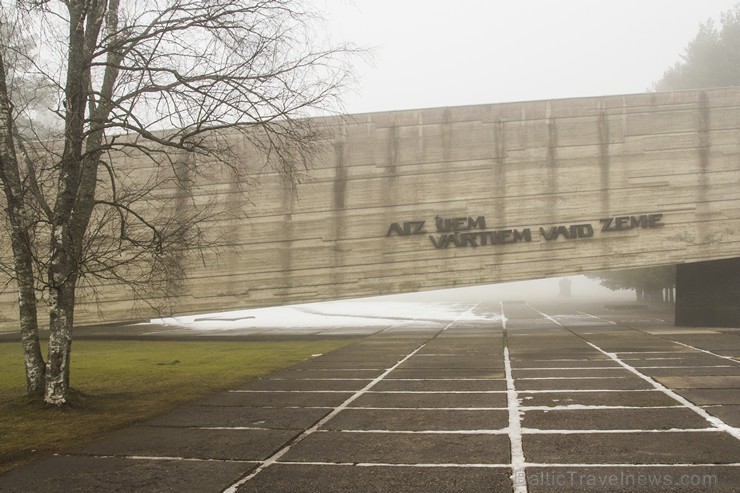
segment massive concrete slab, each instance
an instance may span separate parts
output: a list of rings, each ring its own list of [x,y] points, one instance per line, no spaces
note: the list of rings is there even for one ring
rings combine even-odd
[[[384,112],[321,120],[327,131],[322,150],[310,164],[307,179],[290,187],[276,173],[258,169],[263,160],[254,149],[241,148],[241,158],[252,167],[260,185],[243,195],[229,170],[211,173],[198,156],[182,156],[182,161],[197,165],[204,172],[196,201],[213,200],[236,218],[202,225],[212,237],[223,239],[224,247],[186,260],[188,278],[164,311],[181,314],[406,292],[573,274],[589,271],[695,262],[736,257],[740,251],[740,194],[736,191],[740,175],[740,88],[655,93]],[[82,288],[76,314],[77,322],[119,321],[159,315],[143,303],[136,305],[127,286],[110,284],[98,288],[96,296]],[[153,208],[177,207],[177,189],[161,189]],[[132,154],[121,160],[141,174],[153,171],[145,156]],[[0,311],[11,321],[16,296],[10,292],[0,297]],[[148,303],[167,305],[155,296]]]

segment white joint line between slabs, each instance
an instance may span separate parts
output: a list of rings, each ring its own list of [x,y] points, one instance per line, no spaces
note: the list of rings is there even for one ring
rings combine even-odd
[[[672,390],[650,377],[642,373],[632,366],[621,360],[616,353],[611,353],[599,347],[576,333],[570,332],[579,337],[590,346],[611,359],[652,386],[657,390],[677,401],[703,418],[713,426],[722,431],[726,432],[740,441],[740,429],[734,427],[729,425],[720,419],[707,413],[704,409],[694,404]],[[569,329],[548,315],[540,311],[528,304],[528,306],[539,313],[544,317],[552,321],[567,330]]]
[[[493,381],[505,381],[505,378],[428,378],[424,379],[420,378],[386,378],[385,381],[420,381],[424,382],[435,381]]]
[[[564,325],[554,318],[549,315],[546,314],[534,307],[528,303],[526,303],[526,306],[535,311],[548,320],[563,328],[567,328]]]
[[[527,371],[546,371],[555,370],[559,371],[564,370],[615,370],[624,371],[623,368],[617,366],[609,367],[554,367],[550,368],[546,367],[540,368],[517,368],[516,372]],[[740,366],[734,365],[706,365],[700,366],[672,365],[668,366],[664,365],[662,366],[635,366],[636,368],[655,369],[695,368],[726,368],[730,367],[735,368],[740,368]],[[593,378],[614,378],[612,377],[590,377]]]
[[[660,390],[653,388],[649,389],[555,389],[533,390],[521,390],[518,392],[522,394],[543,393],[600,393],[639,392],[659,392]]]
[[[521,424],[521,416],[518,396],[514,381],[509,353],[506,323],[506,318],[504,312],[503,301],[501,304],[502,330],[504,334],[504,362],[507,385],[507,393],[508,415],[509,425],[507,430],[511,449],[511,468],[512,472],[511,477],[513,488],[513,493],[527,493],[527,489],[526,478],[526,460],[524,455],[523,446]]]
[[[720,419],[707,413],[704,409],[694,404],[672,390],[650,377],[642,373],[628,364],[620,360],[616,354],[607,352],[590,342],[583,340],[595,349],[608,356],[628,370],[644,380],[651,385],[657,390],[662,392],[698,414],[715,427],[726,432],[740,441],[740,429],[731,426]]]
[[[509,468],[510,464],[501,464],[489,463],[483,464],[475,463],[469,464],[459,463],[380,463],[362,462],[358,463],[336,462],[304,461],[281,461],[280,465],[300,465],[323,466],[339,466],[362,467],[370,468],[375,467],[419,468],[481,468],[488,469]]]
[[[355,392],[348,398],[311,427],[305,430],[297,437],[281,449],[265,460],[248,475],[238,480],[228,487],[221,493],[235,493],[241,487],[267,467],[275,463],[293,447],[318,430],[322,426],[340,412],[346,408],[354,401],[360,397],[394,370],[400,366],[413,356],[426,345],[422,344],[404,357],[394,365],[386,370],[362,389]]]
[[[372,378],[260,378],[259,381],[298,381],[302,382],[311,381],[366,381],[368,382],[372,380]]]
[[[720,433],[724,431],[713,427],[706,428],[697,428],[643,429],[551,429],[529,428],[520,428],[521,434],[523,435],[532,434],[542,435],[553,434],[602,434],[671,433]],[[344,429],[332,430],[326,429],[318,430],[317,433],[342,433],[365,434],[407,434],[430,435],[508,435],[510,431],[508,427],[501,429],[478,429],[456,430],[394,430],[372,429]]]
[[[631,377],[613,376],[588,376],[582,377],[578,376],[576,377],[518,377],[517,380],[599,380],[618,379],[622,379],[629,378]]]
[[[174,456],[149,456],[127,455],[100,455],[95,454],[91,455],[83,455],[86,457],[92,457],[98,459],[122,459],[135,460],[158,461],[198,462],[216,462],[229,463],[252,464],[259,464],[263,461],[255,460],[223,459],[207,458],[178,457]],[[80,457],[80,454],[54,454],[54,456],[71,457]]]
[[[503,394],[508,391],[487,391],[483,390],[477,391],[415,391],[393,390],[386,391],[369,391],[366,393],[373,394]]]
[[[661,468],[710,467],[739,467],[740,463],[652,463],[642,463],[638,464],[626,463],[562,463],[555,463],[551,464],[543,463],[528,463],[528,467],[539,468],[551,467],[556,468],[600,468],[604,467],[609,468]]]
[[[734,365],[681,365],[677,366],[634,366],[635,368],[640,369],[677,369],[675,368],[683,369],[706,368],[736,368],[740,369],[740,366]]]
[[[592,434],[596,435],[605,434],[615,434],[658,433],[720,433],[724,431],[717,428],[700,428],[684,429],[674,428],[661,430],[655,429],[594,429],[590,430],[572,429],[547,429],[523,428],[521,433],[530,435],[565,434],[565,435],[576,434]]]
[[[230,390],[227,392],[234,393],[341,393],[348,394],[354,392],[351,390],[248,390],[250,389],[243,390],[239,389],[237,390]]]
[[[353,406],[348,408],[348,410],[386,410],[409,411],[507,411],[509,408],[499,407],[386,407],[364,406]]]
[[[538,367],[516,368],[516,372],[527,371],[534,371],[575,370],[613,370],[624,371],[624,369],[618,366],[610,366],[606,367],[598,366],[590,366],[586,367]]]
[[[708,350],[703,349],[680,342],[667,337],[665,337],[641,330],[638,332],[643,332],[666,340],[693,350],[708,354],[717,357],[728,360],[733,362],[738,363],[738,360],[730,356],[721,355]],[[594,318],[612,323],[616,325],[616,322],[614,322],[600,318],[600,317],[583,312],[577,312],[588,316]],[[629,354],[627,353],[619,353],[622,354]]]
[[[625,354],[630,355],[637,354],[635,355],[652,354],[674,354],[689,355],[692,353],[688,351],[678,350],[673,350],[671,351],[617,351],[616,354]]]
[[[671,339],[667,339],[675,343],[697,351],[705,353],[717,357],[731,361],[738,364],[738,360],[736,358],[719,354],[703,349],[696,347],[677,341]],[[737,365],[732,365],[735,366]]]
[[[606,410],[629,409],[639,410],[652,409],[684,409],[684,406],[679,405],[665,406],[640,406],[618,405],[594,405],[568,404],[570,405],[540,406],[532,406],[520,405],[520,410],[525,411],[535,411],[539,410],[546,411],[593,410]]]
[[[333,432],[361,434],[408,434],[431,435],[508,435],[508,428],[502,429],[478,429],[456,430],[392,430],[370,429],[352,429],[330,430],[318,430],[319,433]]]
[[[484,468],[488,469],[495,468],[509,468],[510,464],[480,464],[476,463],[470,464],[442,463],[419,463],[415,464],[395,463],[357,463],[357,467],[404,467],[427,468]]]

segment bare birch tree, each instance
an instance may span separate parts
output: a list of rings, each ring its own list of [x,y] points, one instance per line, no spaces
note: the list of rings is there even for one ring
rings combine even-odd
[[[298,0],[22,0],[1,5],[2,33],[31,33],[36,49],[19,48],[8,35],[0,43],[0,173],[13,263],[6,268],[18,288],[20,327],[24,348],[28,393],[43,396],[45,402],[60,406],[68,401],[71,350],[75,303],[80,285],[91,280],[124,281],[135,287],[170,286],[183,276],[180,260],[185,250],[205,247],[200,223],[215,212],[204,205],[163,210],[149,205],[168,182],[175,182],[179,201],[187,202],[194,174],[202,170],[184,156],[198,156],[240,177],[246,170],[235,146],[235,134],[260,149],[267,162],[293,180],[315,147],[315,130],[307,116],[336,108],[338,92],[348,78],[348,47],[323,44],[313,27],[314,13]],[[60,140],[42,134],[32,141],[27,138],[37,126],[21,131],[21,121],[35,122],[31,105],[14,99],[13,82],[20,77],[18,59],[24,60],[24,75],[57,92],[53,114],[59,119]],[[131,180],[119,157],[134,153],[148,157],[153,172]],[[48,305],[50,338],[47,358],[42,357],[38,335],[40,303]]]

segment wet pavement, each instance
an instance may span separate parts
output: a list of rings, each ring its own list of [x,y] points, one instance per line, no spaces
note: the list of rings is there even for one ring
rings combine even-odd
[[[678,328],[649,310],[610,310],[602,306],[510,302],[470,305],[458,319],[394,325],[357,333],[357,340],[350,345],[181,408],[88,445],[0,476],[0,491],[303,492],[446,492],[681,491],[734,492],[740,485],[740,329]]]

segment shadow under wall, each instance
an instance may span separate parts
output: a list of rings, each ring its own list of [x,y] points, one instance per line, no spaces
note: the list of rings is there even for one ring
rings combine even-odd
[[[726,259],[677,265],[676,276],[676,291],[675,322],[676,326],[731,327],[740,327],[740,258]]]

